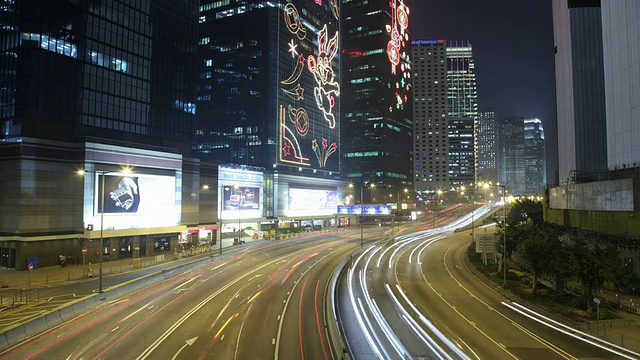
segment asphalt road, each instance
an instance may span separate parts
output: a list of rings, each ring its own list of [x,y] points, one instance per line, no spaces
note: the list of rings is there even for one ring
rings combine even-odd
[[[368,248],[361,256],[353,260],[341,280],[339,310],[345,320],[342,328],[354,359],[384,358],[389,359],[568,359],[617,359],[623,357],[583,341],[586,337],[552,321],[563,321],[540,309],[529,310],[505,297],[502,293],[481,281],[470,270],[463,257],[470,244],[469,231],[453,232],[454,226],[419,232]],[[620,353],[629,358],[637,358],[637,355]]]
[[[0,354],[2,359],[207,359],[332,359],[326,328],[325,302],[327,298],[328,282],[337,264],[360,246],[360,231],[353,232],[321,234],[275,242],[255,242],[243,247],[241,251],[204,259],[188,266],[146,279],[145,286],[125,296],[112,297],[107,290],[99,307],[15,346]],[[80,283],[58,288],[60,294],[76,291],[79,296],[93,291]],[[365,241],[370,242],[383,236],[385,228],[374,228],[365,232]],[[135,272],[128,276],[135,277]]]

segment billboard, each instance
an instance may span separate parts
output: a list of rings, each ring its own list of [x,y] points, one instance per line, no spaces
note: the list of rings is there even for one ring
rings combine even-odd
[[[169,212],[175,212],[175,178],[168,176],[136,175],[106,174],[104,175],[96,174],[96,191],[95,198],[97,199],[95,213],[100,214],[103,208],[105,214],[118,214],[122,213],[131,214],[152,214],[164,211]],[[104,181],[104,191],[101,189]]]
[[[337,191],[333,190],[319,190],[307,189],[289,188],[289,199],[288,210],[330,210],[332,214],[335,212],[338,204],[337,197]]]
[[[168,176],[152,175],[143,173],[132,175],[120,173],[110,173],[102,175],[98,173],[95,177],[93,199],[87,204],[92,204],[92,212],[85,213],[87,224],[99,224],[103,218],[105,228],[120,229],[166,226],[174,226],[180,224],[180,207],[176,203],[176,181],[174,176]]]
[[[339,172],[339,150],[340,118],[339,99],[340,93],[339,32],[339,0],[330,0],[326,2],[291,0],[282,7],[279,15],[281,25],[277,77],[279,88],[277,97],[278,109],[277,119],[279,153],[278,164],[331,172]]]
[[[338,214],[359,214],[362,212],[363,215],[391,215],[391,206],[387,205],[377,205],[352,205],[344,206],[342,205],[338,206]]]
[[[244,209],[251,210],[260,210],[260,187],[254,186],[223,185],[223,192],[222,196],[223,200],[223,211]]]

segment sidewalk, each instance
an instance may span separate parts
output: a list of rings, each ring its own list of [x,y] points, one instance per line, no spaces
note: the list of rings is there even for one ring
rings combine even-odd
[[[68,264],[65,266],[52,266],[35,269],[30,273],[29,271],[17,271],[14,269],[0,268],[0,293],[5,289],[24,289],[32,287],[44,287],[65,281],[71,281],[89,278],[89,265],[76,264]],[[188,250],[183,254],[179,252],[177,260],[172,251],[153,256],[121,259],[112,261],[104,261],[102,265],[103,269],[103,276],[152,266],[173,261],[177,261],[199,255],[204,254],[214,255],[219,254],[220,246],[220,242],[210,247],[204,246],[196,248],[192,255]],[[241,247],[243,244],[233,245],[233,238],[222,240],[223,255],[229,248]],[[92,277],[96,279],[99,275],[99,263],[92,263]],[[258,241],[247,236],[242,239],[247,242]]]

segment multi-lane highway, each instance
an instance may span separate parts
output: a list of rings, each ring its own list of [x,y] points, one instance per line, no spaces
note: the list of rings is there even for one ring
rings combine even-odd
[[[211,258],[146,280],[146,286],[130,294],[120,297],[111,297],[107,291],[100,306],[6,351],[0,357],[14,359],[96,359],[106,358],[139,359],[329,359],[333,357],[327,332],[325,308],[328,282],[339,262],[360,246],[360,231],[305,236],[274,242],[257,242],[244,245],[241,251]],[[373,228],[365,232],[365,243],[384,237],[385,228]]]
[[[100,296],[99,306],[77,315],[45,332],[35,335],[1,353],[1,359],[98,359],[115,358],[138,359],[342,359],[341,339],[329,336],[333,325],[332,294],[338,295],[335,303],[346,351],[354,359],[587,359],[636,358],[640,355],[613,348],[568,328],[562,328],[553,316],[532,311],[506,298],[498,288],[488,286],[475,277],[463,258],[470,241],[469,231],[454,231],[468,225],[470,217],[464,216],[451,222],[431,219],[426,224],[415,224],[411,233],[402,235],[399,228],[377,227],[365,230],[365,247],[360,251],[360,231],[308,235],[283,241],[249,243],[219,256],[204,257],[188,265],[161,272],[150,269],[124,274],[117,281],[130,281],[130,292],[112,292],[116,277],[105,278],[108,291]],[[92,282],[86,281],[48,290],[52,298],[75,292],[77,298],[90,297]],[[345,263],[334,292],[330,282]],[[476,219],[492,209],[482,208],[475,215]],[[144,274],[144,281],[133,281]]]
[[[540,314],[541,309],[531,310],[508,299],[494,287],[490,287],[475,277],[464,260],[466,251],[470,244],[469,231],[454,232],[468,223],[466,219],[433,230],[418,232],[370,247],[354,260],[344,273],[339,289],[341,293],[339,311],[342,317],[355,320],[344,322],[343,329],[354,358],[359,359],[385,358],[392,359],[432,358],[437,359],[585,359],[638,358],[640,354],[624,350],[564,327],[550,314]],[[491,209],[485,207],[477,211],[476,218],[482,217],[484,212]]]

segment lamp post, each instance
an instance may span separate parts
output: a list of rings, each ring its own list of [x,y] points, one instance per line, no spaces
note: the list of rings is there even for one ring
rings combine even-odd
[[[242,199],[244,195],[243,193],[239,194],[238,195],[238,244],[240,243],[241,237],[241,206],[243,201]],[[240,185],[234,185],[234,188],[237,192],[240,188]]]
[[[360,201],[360,232],[361,248],[363,248],[363,195],[364,183],[360,188],[361,192]]]
[[[504,221],[503,226],[503,252],[502,256],[503,260],[503,288],[506,288],[507,283],[506,270],[506,256],[507,252],[506,245],[506,189],[505,185],[502,185],[498,183],[494,185],[490,182],[481,184],[486,189],[490,186],[496,186],[499,191],[502,187],[502,199],[503,221]],[[498,193],[499,198],[501,193]]]
[[[100,175],[101,190],[100,199],[100,244],[99,279],[99,286],[98,293],[103,293],[103,266],[104,244],[103,239],[104,221],[105,185],[105,178],[107,174],[111,173],[110,171],[102,170],[94,170],[93,172]],[[83,170],[79,170],[77,174],[83,175],[90,171]],[[127,175],[131,173],[130,169],[124,169],[123,173]]]

